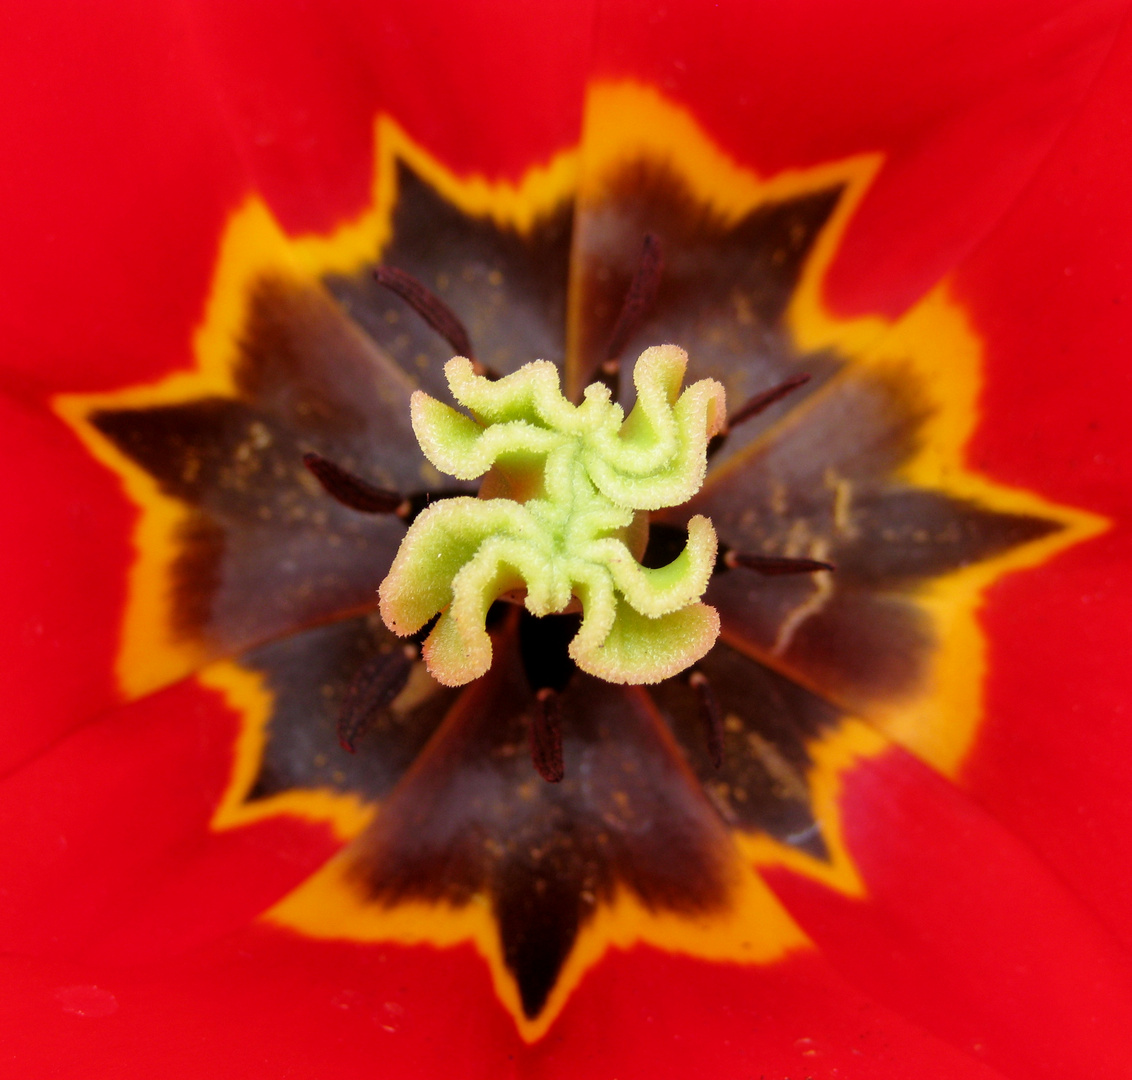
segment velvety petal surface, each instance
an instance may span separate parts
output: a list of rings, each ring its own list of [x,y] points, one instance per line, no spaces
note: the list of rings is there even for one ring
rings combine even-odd
[[[554,1035],[533,1048],[518,1041],[509,1020],[494,1007],[483,967],[471,950],[396,950],[314,943],[259,930],[234,935],[206,951],[191,953],[167,966],[156,982],[150,969],[115,971],[73,964],[4,960],[3,1005],[13,1027],[5,1042],[9,1060],[27,1075],[72,1076],[112,1070],[127,1080],[160,1072],[171,1077],[196,1077],[203,1066],[220,1079],[282,1073],[306,1080],[325,1076],[328,1062],[342,1078],[373,1076],[375,1066],[392,1076],[431,1076],[448,1071],[454,1059],[467,1077],[569,1078],[584,1070],[630,1077],[672,1075],[706,1080],[718,1075],[808,1076],[817,1078],[902,1076],[909,1069],[926,1080],[990,1080],[1003,1075],[956,1051],[854,989],[812,953],[767,971],[707,965],[646,950],[614,956],[592,977]]]
[[[1132,685],[1125,644],[1130,595],[1129,470],[1125,420],[1132,405],[1132,372],[1128,360],[1132,321],[1128,310],[1132,270],[1132,214],[1125,194],[1132,161],[1123,132],[1131,103],[1132,40],[1126,28],[1084,107],[1003,223],[956,272],[955,284],[987,338],[988,354],[985,412],[996,420],[982,425],[970,447],[971,460],[1009,482],[1031,485],[1109,516],[1114,525],[1108,533],[1035,573],[1003,582],[989,595],[984,620],[993,647],[988,692],[988,724],[960,779],[973,796],[1036,851],[1126,944],[1132,943],[1132,886],[1124,857],[1132,819],[1129,780],[1131,726],[1126,712]],[[1045,416],[1044,437],[1024,417]]]

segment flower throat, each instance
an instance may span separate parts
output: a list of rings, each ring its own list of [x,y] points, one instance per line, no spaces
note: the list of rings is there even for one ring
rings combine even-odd
[[[409,496],[377,488],[315,453],[303,461],[331,496],[361,512],[396,514],[410,526],[379,592],[381,617],[392,632],[411,639],[406,648],[376,657],[356,675],[339,717],[339,739],[348,751],[402,690],[421,649],[430,674],[445,686],[465,685],[490,670],[493,648],[487,628],[497,601],[521,603],[534,618],[521,622],[524,665],[535,699],[530,735],[533,765],[546,781],[564,778],[558,697],[576,668],[613,683],[656,683],[684,672],[699,700],[709,752],[717,768],[722,760],[722,718],[707,677],[692,666],[710,650],[720,632],[717,611],[700,600],[713,574],[739,565],[768,574],[832,569],[814,560],[772,558],[720,549],[710,520],[694,515],[685,529],[649,524],[648,511],[683,505],[701,488],[710,458],[734,426],[754,416],[809,379],[799,375],[749,400],[729,418],[722,384],[705,378],[682,390],[688,355],[675,344],[646,348],[632,371],[638,400],[628,416],[616,401],[622,353],[653,306],[663,265],[658,241],[649,234],[603,361],[578,406],[563,398],[555,365],[536,359],[501,379],[476,361],[467,332],[455,314],[419,280],[396,268],[378,267],[375,279],[401,297],[460,354],[444,366],[450,392],[470,417],[418,390],[411,398],[413,430],[429,463],[462,481],[482,479],[478,496]]]

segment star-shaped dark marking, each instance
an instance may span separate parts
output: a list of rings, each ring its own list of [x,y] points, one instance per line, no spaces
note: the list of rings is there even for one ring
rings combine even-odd
[[[647,231],[661,238],[666,265],[654,313],[628,348],[675,341],[692,356],[688,379],[719,377],[736,403],[803,370],[814,376],[806,388],[731,435],[695,503],[660,518],[676,531],[693,511],[710,515],[725,546],[738,551],[831,559],[835,575],[767,578],[741,567],[717,572],[706,598],[722,612],[724,637],[700,666],[723,716],[724,764],[713,767],[703,738],[701,704],[683,677],[646,689],[613,687],[573,671],[564,654],[569,616],[538,621],[511,611],[495,618],[497,664],[485,678],[460,691],[441,688],[419,670],[351,756],[338,746],[336,715],[353,676],[369,658],[400,646],[375,616],[376,592],[405,529],[397,518],[361,516],[332,502],[301,466],[303,453],[317,451],[385,489],[444,493],[444,482],[425,473],[409,424],[408,395],[418,385],[443,399],[445,348],[404,303],[372,281],[377,258],[425,280],[466,322],[481,361],[502,374],[533,358],[565,361],[568,277],[574,228],[572,205],[546,206],[528,234],[463,213],[402,164],[390,242],[358,271],[302,281],[281,272],[248,282],[248,312],[234,363],[236,393],[150,407],[100,408],[88,418],[100,432],[188,510],[169,570],[176,633],[265,677],[274,705],[251,802],[302,788],[330,789],[382,803],[382,812],[347,852],[348,878],[369,903],[385,908],[409,900],[460,906],[486,896],[497,923],[502,955],[528,1019],[543,1011],[580,932],[598,907],[625,891],[650,910],[700,916],[728,908],[739,861],[730,831],[767,835],[821,860],[830,856],[811,804],[812,745],[856,709],[915,693],[936,642],[930,617],[916,604],[921,587],[965,565],[998,555],[1060,527],[1050,518],[1006,513],[902,481],[898,472],[917,448],[932,398],[917,378],[859,370],[834,348],[801,354],[786,323],[787,308],[817,241],[845,194],[838,183],[760,205],[735,222],[700,205],[670,167],[643,160],[626,167],[587,214],[578,246],[574,373],[597,367]],[[566,780],[546,785],[531,770],[526,735],[540,684],[560,690]]]

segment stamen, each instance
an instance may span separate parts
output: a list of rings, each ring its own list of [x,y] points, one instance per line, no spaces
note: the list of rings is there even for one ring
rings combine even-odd
[[[687,680],[696,693],[704,726],[708,755],[715,769],[720,769],[723,758],[723,717],[716,697],[707,676],[698,670],[693,670]]]
[[[809,373],[802,373],[788,379],[774,387],[754,396],[750,399],[728,418],[727,431],[756,416],[775,403],[810,381],[812,377]]]
[[[636,270],[612,333],[604,361],[599,367],[599,378],[609,386],[615,399],[619,386],[620,359],[629,342],[639,329],[653,308],[659,288],[663,269],[663,255],[658,237],[652,233],[647,233],[644,238],[641,253]]]
[[[564,768],[562,747],[560,698],[556,691],[549,687],[545,687],[536,692],[535,707],[530,726],[530,742],[533,765],[541,777],[549,783],[558,783],[564,778]]]
[[[376,487],[316,453],[307,453],[303,455],[303,463],[315,477],[326,492],[341,504],[358,511],[375,514],[395,514],[402,518],[408,518],[412,509],[410,500],[401,494]]]
[[[801,573],[809,573],[823,570],[834,571],[835,566],[827,562],[811,559],[767,556],[727,550],[722,553],[721,561],[726,568],[731,569],[742,567],[768,576]]]
[[[753,418],[811,380],[812,376],[806,372],[794,376],[775,386],[752,397],[729,416],[727,422],[722,431],[712,441],[708,448],[709,458],[719,451],[731,431],[739,425]]]
[[[381,266],[374,270],[375,280],[403,299],[424,319],[427,324],[450,344],[456,354],[475,361],[469,336],[462,322],[442,300],[418,279],[409,273],[393,267]]]
[[[380,715],[396,698],[404,688],[414,663],[419,657],[419,647],[414,643],[375,656],[368,660],[355,675],[344,697],[337,724],[337,733],[341,746],[351,754],[355,753],[358,740],[369,730]]]

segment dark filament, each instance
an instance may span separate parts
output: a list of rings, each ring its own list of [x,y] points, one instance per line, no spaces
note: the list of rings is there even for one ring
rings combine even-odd
[[[394,514],[403,518],[408,517],[411,507],[408,499],[399,493],[379,488],[349,472],[333,462],[315,453],[305,453],[302,462],[316,478],[325,491],[341,504],[357,511],[374,514]]]
[[[655,234],[647,233],[644,238],[642,249],[638,264],[611,336],[604,361],[599,368],[601,380],[609,386],[615,399],[619,386],[620,360],[626,347],[650,313],[655,303],[663,271],[663,257],[659,239]]]
[[[373,271],[377,282],[400,297],[421,316],[430,327],[448,342],[456,354],[475,361],[469,336],[462,322],[442,300],[418,279],[409,273],[393,267],[380,266]]]
[[[811,376],[805,372],[794,376],[775,386],[751,398],[728,418],[727,425],[728,430],[758,415],[770,406],[811,380]]]
[[[414,663],[419,656],[419,648],[415,643],[376,655],[368,660],[355,675],[345,695],[337,724],[337,733],[341,746],[351,754],[355,753],[358,740],[369,730],[404,688]]]
[[[811,375],[803,373],[791,377],[779,384],[753,396],[729,416],[723,431],[711,440],[708,447],[709,459],[721,448],[731,430],[740,424],[753,418],[811,380]]]
[[[739,552],[729,549],[724,551],[719,561],[728,569],[741,567],[769,576],[816,572],[821,570],[832,571],[836,568],[830,563],[812,559],[769,556]]]
[[[561,726],[561,711],[559,695],[551,687],[544,687],[535,694],[535,705],[530,727],[530,741],[532,761],[536,770],[543,779],[550,783],[558,783],[564,778]]]
[[[698,670],[693,670],[688,679],[689,684],[696,693],[704,728],[708,754],[714,768],[720,769],[723,758],[723,718],[718,702],[708,677]]]

